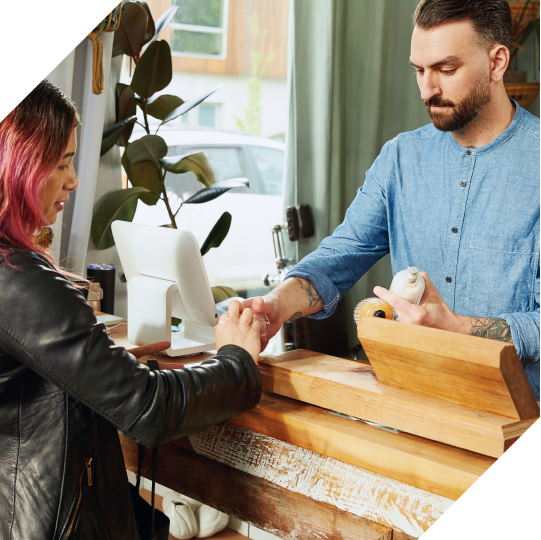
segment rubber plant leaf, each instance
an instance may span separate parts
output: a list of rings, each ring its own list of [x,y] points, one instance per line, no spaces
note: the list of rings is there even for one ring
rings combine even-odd
[[[218,182],[214,185],[203,189],[199,191],[185,201],[184,204],[199,204],[208,202],[220,196],[224,193],[233,188],[240,187],[249,187],[249,181],[245,178],[237,178]]]
[[[162,123],[166,123],[179,117],[195,107],[215,92],[223,87],[223,85],[219,85],[212,90],[206,91],[198,96],[184,103],[180,106],[175,109],[165,117]]]
[[[151,43],[156,40],[159,36],[165,29],[170,23],[173,19],[179,6],[175,5],[170,7],[166,12],[161,15],[155,24],[155,32],[154,36],[151,40]]]
[[[108,129],[103,133],[100,152],[100,156],[102,156],[106,153],[113,147],[120,137],[125,129],[127,129],[127,126],[133,126],[136,120],[136,116],[132,116],[121,121],[116,123]]]
[[[122,157],[122,165],[133,187],[139,187],[146,188],[153,195],[142,194],[139,199],[145,204],[151,206],[156,204],[162,191],[156,163],[151,161],[134,164],[130,163],[126,150]]]
[[[145,41],[145,35],[148,24],[148,16],[144,9],[136,3],[132,2],[128,2],[123,6],[119,28],[114,32],[113,50],[112,55],[113,57],[125,54],[133,58],[138,56]]]
[[[157,135],[146,135],[130,143],[126,150],[127,156],[130,162],[134,164],[151,161],[158,162],[167,155],[168,148],[163,138]]]
[[[136,115],[137,104],[134,93],[130,86],[119,82],[116,86],[116,106],[117,122],[118,122]],[[129,139],[131,136],[135,122],[126,127],[121,134],[117,142],[121,146],[127,146]]]
[[[184,102],[181,98],[173,95],[163,94],[150,99],[147,103],[146,110],[149,115],[162,121],[172,110],[181,106]]]
[[[152,40],[155,34],[156,29],[155,28],[155,23],[149,6],[147,2],[143,0],[132,0],[132,2],[142,7],[145,11],[147,15],[147,24],[144,39],[143,45],[147,43]]]
[[[108,193],[100,204],[93,217],[91,228],[91,237],[94,244],[98,250],[106,249],[114,246],[114,239],[111,230],[111,225],[115,220],[132,221],[135,214],[138,199],[143,194],[148,193],[147,189],[139,187],[134,187],[116,191]]]
[[[215,178],[214,173],[205,155],[201,152],[200,152],[176,156],[169,156],[160,160],[160,164],[169,172],[177,174],[192,172],[200,183],[207,187],[214,185],[216,181]]]
[[[149,45],[140,58],[136,65],[130,86],[141,98],[146,99],[168,86],[172,79],[172,64],[171,51],[169,45],[165,40],[156,41]]]
[[[210,249],[219,247],[227,235],[231,225],[232,217],[229,212],[224,212],[212,229],[203,244],[200,251],[202,256],[206,254]]]

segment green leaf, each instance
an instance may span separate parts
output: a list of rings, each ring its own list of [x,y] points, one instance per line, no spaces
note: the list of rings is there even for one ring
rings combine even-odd
[[[117,122],[136,115],[137,104],[134,93],[130,86],[119,82],[116,86],[116,106]],[[131,136],[135,122],[128,127],[125,128],[117,142],[121,146],[127,146],[129,139]]]
[[[210,91],[206,91],[198,96],[184,103],[169,113],[163,121],[162,123],[166,123],[179,117],[198,105],[208,97],[218,90],[222,88],[224,85],[219,85]]]
[[[201,248],[201,256],[205,255],[210,249],[219,247],[227,235],[231,225],[232,217],[229,212],[224,212],[212,229]]]
[[[240,295],[236,291],[229,287],[223,286],[210,287],[214,298],[217,302],[221,302],[230,298],[238,297]]]
[[[226,192],[230,189],[238,187],[249,187],[249,181],[245,178],[237,178],[219,182],[209,187],[204,188],[196,193],[184,202],[184,204],[199,204],[211,201]]]
[[[182,105],[185,102],[180,98],[173,95],[164,94],[151,99],[147,102],[146,109],[148,114],[153,117],[162,120],[172,111]]]
[[[144,39],[144,44],[148,43],[154,37],[155,33],[155,26],[154,19],[151,12],[150,8],[147,2],[143,0],[132,0],[132,2],[142,7],[145,11],[147,15],[147,24]]]
[[[166,12],[162,14],[158,20],[155,25],[156,30],[154,36],[151,41],[151,43],[158,38],[163,31],[170,23],[174,17],[179,6],[171,6]]]
[[[91,227],[91,236],[94,244],[98,250],[106,249],[114,245],[114,240],[111,230],[111,225],[114,220],[132,221],[135,214],[138,198],[143,194],[149,192],[145,188],[135,187],[117,191],[107,194],[94,214]]]
[[[163,138],[157,135],[146,135],[141,138],[130,143],[126,150],[130,162],[134,164],[151,161],[157,162],[167,154],[168,148]]]
[[[106,153],[113,147],[120,137],[124,131],[130,124],[132,127],[136,120],[136,115],[116,123],[108,129],[103,133],[102,138],[100,153],[100,157]]]
[[[160,40],[152,43],[145,51],[137,63],[130,86],[142,98],[147,99],[155,93],[164,89],[172,81],[172,64],[171,51],[169,45],[166,41]]]
[[[121,18],[119,27],[114,34],[113,50],[112,57],[125,54],[133,58],[139,55],[142,47],[145,42],[145,35],[148,24],[148,17],[146,11],[139,4],[132,2],[128,2],[123,6]]]
[[[214,174],[206,156],[202,152],[198,152],[179,156],[171,156],[160,160],[160,164],[168,171],[177,174],[192,172],[196,177],[199,182],[208,187],[216,183]]]
[[[144,162],[137,164],[130,163],[126,150],[122,157],[122,165],[132,185],[132,186],[145,188],[158,198],[162,192],[156,162]],[[159,200],[155,197],[150,195],[142,194],[139,199],[147,205],[151,206],[155,205]]]

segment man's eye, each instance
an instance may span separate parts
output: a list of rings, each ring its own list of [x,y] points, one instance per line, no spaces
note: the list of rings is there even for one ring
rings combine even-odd
[[[451,75],[456,72],[456,67],[455,69],[449,70],[442,70],[442,73],[446,75]]]
[[[421,75],[423,74],[423,70],[417,69],[415,69],[414,72],[415,75]]]

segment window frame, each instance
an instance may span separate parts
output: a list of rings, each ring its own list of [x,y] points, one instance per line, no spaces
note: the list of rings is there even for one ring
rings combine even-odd
[[[223,9],[222,17],[223,25],[222,27],[215,27],[195,25],[190,25],[181,23],[177,23],[173,21],[169,25],[171,33],[170,40],[172,56],[191,58],[218,60],[225,60],[227,57],[228,16],[229,12],[229,0],[223,0],[222,10]],[[212,55],[197,53],[181,52],[173,50],[172,46],[173,42],[172,30],[179,30],[211,34],[222,34],[222,55]],[[171,1],[171,5],[174,5]]]

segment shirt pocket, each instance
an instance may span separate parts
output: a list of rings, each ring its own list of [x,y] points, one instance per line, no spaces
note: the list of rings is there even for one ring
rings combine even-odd
[[[534,238],[510,238],[472,235],[468,255],[468,275],[466,291],[465,306],[477,315],[485,317],[494,317],[500,314],[532,311],[534,302],[534,283],[538,261],[538,245]]]

